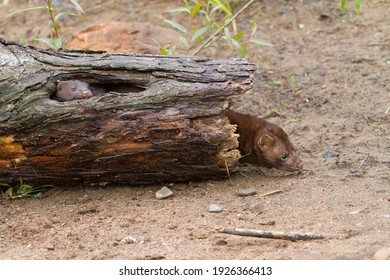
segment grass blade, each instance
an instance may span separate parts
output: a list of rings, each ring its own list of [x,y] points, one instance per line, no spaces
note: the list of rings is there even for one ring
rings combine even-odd
[[[239,51],[239,54],[241,58],[244,58],[246,54],[246,48],[244,44],[240,44],[239,42],[232,38],[233,39],[230,39],[231,44]]]
[[[76,14],[68,12],[64,12],[62,13],[58,13],[55,17],[55,21],[58,21],[59,18],[65,15],[69,16],[73,16],[78,17],[85,20],[90,20],[90,18],[86,16],[80,14]]]
[[[44,10],[48,9],[47,6],[36,6],[38,7],[33,7],[20,10],[18,10],[14,12],[13,12],[5,17],[6,18],[10,17],[16,14],[28,11],[40,10]]]
[[[80,5],[77,1],[78,0],[71,0],[71,2],[76,8],[78,10],[83,14],[85,15],[85,12],[84,11]]]
[[[191,10],[190,12],[186,7],[178,7],[180,8],[169,9],[168,12],[175,13],[185,12],[191,14]]]
[[[188,34],[188,30],[185,27],[178,23],[170,20],[165,19],[164,22],[168,23],[168,24],[182,32],[186,34]]]
[[[250,36],[251,37],[256,33],[257,29],[257,25],[256,21],[253,21],[253,25],[252,32]]]
[[[273,46],[271,43],[264,41],[252,38],[249,40],[249,42],[254,43],[259,45],[268,46]]]

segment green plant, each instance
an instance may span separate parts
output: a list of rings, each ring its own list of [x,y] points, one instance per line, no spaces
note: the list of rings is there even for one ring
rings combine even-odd
[[[53,31],[49,38],[38,38],[37,40],[41,42],[45,43],[51,48],[57,50],[63,47],[63,42],[59,32],[59,27],[58,23],[60,18],[65,15],[70,16],[74,16],[88,20],[89,18],[86,17],[84,11],[80,5],[76,0],[69,0],[74,5],[76,9],[82,13],[82,14],[75,13],[65,12],[58,13],[53,7],[50,0],[45,0],[45,5],[28,8],[16,11],[10,14],[5,18],[9,18],[17,14],[28,11],[47,10],[50,18],[50,27]]]
[[[39,30],[35,30],[34,35],[32,41],[32,46],[36,47],[38,43],[39,39]],[[26,34],[21,34],[20,36],[21,40],[21,44],[24,46],[28,45],[29,44],[27,38],[26,39]]]
[[[224,42],[224,46],[234,49],[238,52],[240,57],[246,57],[247,44],[252,43],[262,45],[271,46],[271,44],[254,38],[257,28],[256,22],[253,22],[251,35],[247,36],[244,32],[237,32],[236,18],[256,0],[252,0],[248,2],[234,15],[228,0],[223,0],[194,1],[192,6],[187,0],[183,0],[184,6],[169,11],[173,13],[186,13],[189,17],[189,23],[185,26],[173,20],[164,19],[164,22],[177,30],[181,33],[180,40],[185,49],[186,54],[196,55],[206,49],[215,50],[213,46],[217,42],[222,39]],[[167,55],[177,48],[169,45],[160,48],[161,53]],[[195,46],[199,46],[194,50]],[[230,24],[232,27],[230,30]]]
[[[355,1],[356,13],[359,14],[360,14],[361,0],[353,0]],[[345,9],[346,0],[341,0],[341,9],[344,13]]]
[[[53,187],[55,186],[51,185],[43,185],[39,187],[34,187],[30,185],[24,183],[22,178],[20,176],[19,179],[19,183],[15,186],[10,186],[9,184],[5,183],[0,183],[0,188],[2,188],[6,189],[5,192],[2,191],[3,196],[8,199],[14,199],[18,198],[31,197],[38,198],[42,196],[42,193],[45,189]]]
[[[291,85],[294,93],[297,91],[297,84],[295,78],[295,76],[293,75],[291,75],[290,78]]]

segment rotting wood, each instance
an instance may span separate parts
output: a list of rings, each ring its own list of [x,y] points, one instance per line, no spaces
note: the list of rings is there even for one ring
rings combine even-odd
[[[26,182],[34,183],[69,184],[77,183],[100,184],[112,183],[129,184],[142,184],[227,178],[226,167],[233,169],[240,155],[237,149],[237,137],[232,126],[224,115],[224,110],[240,95],[252,87],[254,65],[243,59],[233,59],[216,61],[198,57],[168,57],[157,55],[141,55],[130,53],[119,53],[68,51],[57,52],[21,46],[0,38],[0,182],[9,182],[21,176]],[[56,89],[56,80],[76,79],[107,88],[109,92],[89,99],[59,102],[52,98]],[[110,92],[110,86],[129,86],[129,93]]]

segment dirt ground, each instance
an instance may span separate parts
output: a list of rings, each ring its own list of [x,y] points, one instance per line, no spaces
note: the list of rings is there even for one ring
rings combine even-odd
[[[157,200],[155,194],[162,186],[74,187],[59,186],[45,193],[43,199],[24,199],[8,200],[0,197],[0,259],[372,259],[375,252],[390,245],[390,27],[389,22],[390,0],[364,0],[360,18],[353,14],[353,1],[349,1],[349,14],[342,16],[339,11],[339,1],[276,1],[266,0],[256,3],[239,22],[250,33],[251,19],[256,20],[258,25],[256,38],[271,42],[273,47],[248,46],[248,58],[258,66],[253,89],[244,94],[236,105],[236,109],[269,119],[284,128],[299,151],[308,172],[294,173],[244,166],[228,180],[169,185],[174,195],[166,200]],[[164,13],[167,8],[181,6],[181,1],[79,1],[92,20],[88,22],[72,19],[62,22],[65,39],[88,26],[112,20],[147,22],[161,26],[163,22],[154,15]],[[314,232],[344,237],[310,241],[294,241],[246,237],[223,234],[220,230],[226,227],[279,231]],[[24,33],[30,38],[37,28],[47,33],[47,17],[31,12],[1,23],[0,35],[19,42]],[[7,6],[0,2],[0,14],[2,18],[10,12],[40,1],[11,1]],[[244,188],[254,188],[257,192],[255,196],[239,197],[237,191]],[[220,213],[208,213],[207,208],[212,202],[225,210]],[[233,53],[219,52],[218,57]]]

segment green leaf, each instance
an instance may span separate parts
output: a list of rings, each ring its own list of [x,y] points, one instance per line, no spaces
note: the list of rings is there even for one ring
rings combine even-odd
[[[229,1],[212,0],[210,0],[210,3],[214,6],[218,6],[227,14],[232,14],[232,10],[228,2]]]
[[[213,8],[210,12],[210,16],[212,16],[216,11],[217,13],[217,11],[222,9],[221,6],[217,6],[213,7]]]
[[[33,7],[20,10],[18,10],[14,12],[13,12],[5,17],[6,18],[10,17],[16,14],[28,11],[41,10],[46,10],[49,8],[46,6],[36,6],[38,7]]]
[[[169,49],[166,47],[160,47],[160,53],[163,55],[168,56],[169,54]]]
[[[28,185],[24,185],[18,189],[17,194],[24,195],[31,193],[33,190],[32,191],[32,186]]]
[[[191,9],[190,5],[189,5],[187,0],[183,0],[183,1],[185,5],[189,12],[190,10],[191,12]]]
[[[180,40],[185,47],[188,48],[189,44],[187,38],[183,36],[180,36]]]
[[[83,14],[85,14],[85,13],[84,11],[80,5],[77,1],[78,0],[70,0],[71,2],[76,8],[78,10]]]
[[[341,9],[344,13],[345,9],[345,6],[346,0],[341,0]]]
[[[61,38],[55,39],[54,40],[49,38],[39,38],[38,41],[45,43],[51,48],[57,50],[61,48],[62,44],[62,40]]]
[[[360,14],[361,0],[355,0],[355,5],[357,14]]]
[[[246,57],[246,51],[247,53],[246,45],[245,44],[241,44],[242,50],[244,51],[240,52],[240,54],[242,58]]]
[[[56,38],[54,41],[54,45],[56,50],[60,49],[62,46],[62,38]]]
[[[191,16],[194,18],[197,13],[201,7],[202,7],[205,2],[206,1],[201,1],[195,5],[192,9],[191,12]]]
[[[42,192],[38,192],[35,194],[33,194],[33,197],[36,198],[40,198],[42,196]]]
[[[69,16],[73,16],[78,17],[85,20],[90,20],[90,18],[86,16],[80,14],[76,14],[68,12],[64,12],[62,13],[58,13],[54,18],[55,21],[57,22],[59,18],[65,15]]]
[[[254,35],[257,30],[257,25],[256,21],[253,21],[253,25],[252,32],[250,36],[251,37]]]
[[[34,35],[33,42],[33,46],[36,47],[37,47],[38,41],[38,37],[40,32],[38,31],[40,30],[36,30]]]
[[[170,20],[165,19],[164,22],[168,23],[168,24],[182,32],[186,34],[188,34],[188,30],[185,27],[178,23]]]
[[[238,41],[243,37],[245,33],[244,32],[241,32],[237,33],[237,34],[233,36],[233,40],[234,39]]]
[[[232,38],[231,41],[232,45],[239,51],[239,54],[241,58],[245,57],[246,53],[246,46],[244,44],[240,44],[239,42]]]
[[[13,195],[13,187],[10,187],[6,190],[5,195],[8,197],[12,197]]]
[[[273,46],[271,43],[264,41],[252,38],[249,40],[249,42],[254,43],[259,45],[268,46]]]
[[[196,30],[193,35],[192,40],[193,41],[200,39],[200,38],[203,34],[209,30],[210,29],[206,26],[204,27],[202,27]],[[198,43],[200,43],[199,41]]]

